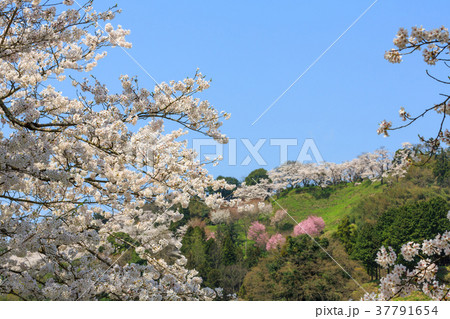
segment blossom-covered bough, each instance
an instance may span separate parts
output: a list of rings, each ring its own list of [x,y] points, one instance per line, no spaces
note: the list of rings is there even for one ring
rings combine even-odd
[[[182,81],[157,84],[152,92],[138,86],[137,79],[121,75],[122,92],[112,93],[96,79],[79,78],[93,70],[99,61],[106,56],[105,47],[132,47],[124,38],[130,31],[108,24],[119,10],[111,8],[103,12],[95,12],[92,0],[80,7],[73,0],[54,5],[47,1],[1,0],[0,5],[0,113],[2,129],[0,133],[0,295],[13,294],[24,300],[93,300],[104,298],[115,300],[184,300],[213,299],[217,293],[211,289],[201,287],[201,280],[195,271],[184,268],[186,259],[178,253],[182,231],[171,232],[168,225],[182,217],[174,208],[178,203],[185,207],[193,195],[197,196],[213,207],[219,208],[222,202],[219,195],[208,195],[204,189],[226,187],[223,181],[214,181],[182,138],[189,130],[202,133],[220,142],[226,142],[226,137],[220,133],[221,120],[229,115],[217,112],[207,101],[201,101],[193,95],[208,88],[209,83],[200,72]],[[142,260],[139,264],[118,265],[119,256],[110,242],[112,238],[135,250]],[[179,128],[169,132],[163,131],[166,120],[178,124]],[[72,87],[72,92],[65,95],[58,89]]]
[[[450,231],[446,230],[443,234],[439,234],[433,239],[428,239],[420,243],[409,242],[402,246],[400,253],[404,262],[415,264],[412,268],[398,262],[397,255],[391,247],[382,247],[377,254],[376,262],[382,267],[389,270],[387,275],[381,279],[378,293],[371,293],[364,296],[363,300],[390,300],[397,297],[407,296],[414,291],[421,291],[434,300],[450,300],[450,287],[444,283],[439,282],[437,275],[439,261],[450,258]],[[444,27],[428,31],[421,27],[413,27],[410,35],[406,29],[401,28],[393,42],[397,48],[386,52],[385,57],[389,62],[400,63],[403,56],[423,49],[424,61],[429,65],[434,65],[440,62],[449,67],[447,56],[450,52],[450,40],[448,30]],[[429,112],[433,110],[442,115],[437,136],[426,140],[422,137],[419,138],[429,146],[431,155],[440,147],[441,143],[450,145],[450,132],[444,128],[446,116],[450,114],[450,95],[441,94],[444,98],[443,102],[426,109],[420,116],[413,117],[402,107],[399,112],[400,116],[407,124],[392,129],[392,122],[382,121],[378,133],[388,136],[388,130],[400,129],[410,125]],[[404,148],[404,150],[398,153],[398,158],[410,158],[410,148]],[[428,75],[439,82],[450,85],[450,82],[440,80],[433,76],[427,71]],[[450,219],[450,210],[446,218]]]
[[[390,50],[385,53],[385,59],[392,63],[401,63],[403,55],[408,55],[421,50],[425,62],[429,65],[433,66],[437,64],[442,64],[449,68],[450,40],[448,29],[444,27],[430,30],[426,30],[422,27],[412,27],[411,32],[403,28],[399,30],[396,37],[393,42],[396,48]],[[446,94],[441,94],[443,98],[442,102],[426,108],[422,113],[416,116],[410,115],[402,106],[399,111],[400,118],[407,123],[397,127],[392,127],[392,122],[384,120],[380,123],[378,134],[389,135],[388,131],[393,130],[397,130],[409,126],[428,113],[434,111],[441,116],[441,120],[438,126],[438,132],[436,137],[426,138],[420,136],[421,141],[426,143],[430,149],[430,153],[436,152],[442,143],[450,145],[450,131],[444,127],[446,118],[450,113],[450,95]],[[445,81],[434,76],[427,70],[427,74],[432,78],[440,83],[449,84],[448,77]]]
[[[413,269],[409,269],[404,265],[396,262],[398,257],[391,247],[385,248],[383,246],[377,254],[377,262],[382,268],[389,269],[389,273],[381,279],[379,292],[364,295],[364,300],[390,300],[396,297],[408,296],[412,291],[421,291],[434,300],[450,300],[450,287],[444,283],[440,283],[436,277],[439,261],[450,256],[450,231],[446,231],[442,234],[438,234],[434,239],[425,240],[421,243],[410,242],[402,246],[401,253],[404,261],[416,263]],[[448,217],[450,220],[450,212],[449,210]]]

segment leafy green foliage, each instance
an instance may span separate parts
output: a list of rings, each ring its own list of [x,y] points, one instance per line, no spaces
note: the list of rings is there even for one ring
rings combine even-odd
[[[114,250],[114,255],[121,259],[116,260],[121,265],[134,263],[139,264],[146,264],[146,261],[140,258],[136,252],[134,248],[135,247],[139,246],[139,242],[135,241],[129,234],[121,232],[117,232],[107,238],[108,242],[113,246]]]
[[[433,173],[436,178],[436,181],[438,185],[443,186],[449,186],[450,184],[450,148],[446,149],[447,150],[442,149],[436,154],[435,159],[435,163],[433,169]]]
[[[344,246],[346,250],[350,255],[352,253],[352,249],[356,238],[356,231],[357,229],[355,224],[350,222],[350,220],[349,216],[345,216],[341,221],[338,226],[338,228],[336,234],[337,236],[344,245]]]
[[[183,218],[176,222],[171,224],[170,230],[174,231],[180,227],[186,225],[188,222],[190,220],[197,217],[198,218],[206,220],[210,211],[207,205],[203,202],[197,197],[193,197],[190,201],[188,207],[186,208],[181,207],[181,205],[177,205],[174,209],[176,209],[183,214]]]
[[[409,241],[420,242],[426,239],[435,237],[438,233],[442,233],[446,230],[450,229],[450,222],[446,217],[448,211],[450,207],[446,200],[439,198],[435,198],[430,200],[389,210],[381,216],[376,225],[376,230],[379,236],[382,245],[388,246],[392,246],[395,250],[399,251],[401,245]]]
[[[429,158],[424,156],[421,162],[409,167],[408,171],[404,178],[398,181],[392,181],[388,187],[384,187],[381,192],[378,192],[370,196],[363,196],[357,204],[352,206],[350,214],[354,218],[357,225],[364,223],[375,223],[383,213],[390,209],[402,206],[407,205],[437,197],[441,197],[445,200],[450,201],[450,184],[438,185],[438,179],[433,172],[438,164],[437,158]]]
[[[396,208],[389,209],[380,216],[375,224],[368,223],[364,223],[358,228],[356,237],[352,240],[347,241],[345,230],[346,225],[345,221],[341,222],[340,227],[341,233],[338,229],[338,236],[344,244],[347,250],[355,258],[361,261],[365,267],[369,275],[378,279],[378,265],[374,262],[377,252],[382,245],[386,246],[390,246],[398,253],[402,245],[410,241],[420,242],[426,239],[434,238],[438,233],[442,233],[446,230],[450,229],[450,222],[446,217],[448,211],[450,207],[448,202],[441,198],[434,198],[426,201],[421,201]]]
[[[260,168],[252,171],[245,179],[246,186],[247,185],[254,185],[258,183],[263,179],[265,179],[269,180],[269,178],[268,174],[266,170],[262,168]]]
[[[281,251],[276,251],[260,261],[246,276],[240,292],[240,297],[246,300],[340,300],[348,298],[347,292],[352,284],[346,274],[329,257],[319,246],[306,235],[295,237],[288,237],[286,245]],[[328,238],[321,238],[317,241],[322,247],[333,252],[338,250],[335,244],[331,247]],[[344,265],[350,270],[354,269],[355,263]]]
[[[187,267],[190,269],[196,269],[204,281],[204,286],[211,287],[220,287],[224,289],[225,299],[230,294],[237,293],[248,270],[249,264],[244,261],[241,242],[238,238],[238,228],[234,225],[217,225],[214,239],[206,240],[205,229],[198,227],[189,227],[183,238],[181,252],[185,255],[188,260]],[[253,262],[257,262],[257,257],[253,255]]]
[[[278,226],[278,229],[282,232],[291,232],[293,230],[294,226],[291,222],[286,222]]]
[[[352,253],[352,257],[360,261],[363,265],[371,279],[379,279],[379,268],[375,260],[377,252],[381,247],[379,239],[375,231],[375,227],[371,224],[363,224],[358,230],[355,241],[354,245],[349,249]]]

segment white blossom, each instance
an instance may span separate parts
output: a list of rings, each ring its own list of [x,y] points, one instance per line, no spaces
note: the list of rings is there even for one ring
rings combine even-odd
[[[215,210],[211,212],[211,214],[210,219],[213,224],[227,223],[230,219],[231,215],[229,210],[227,209],[221,209],[219,210]]]
[[[389,247],[389,253],[383,246],[378,253],[376,262],[384,268],[393,267],[389,273],[380,280],[380,287],[378,293],[366,294],[362,300],[389,300],[397,296],[406,296],[415,291],[421,291],[434,300],[448,300],[450,297],[450,289],[444,284],[439,282],[436,278],[438,267],[434,260],[439,260],[441,257],[450,255],[450,232],[446,231],[442,234],[438,234],[434,239],[428,240],[424,240],[422,244],[410,242],[402,246],[401,253],[406,261],[412,261],[416,258],[420,258],[412,270],[401,264],[395,264],[396,256],[391,247]],[[420,253],[429,257],[423,258]]]

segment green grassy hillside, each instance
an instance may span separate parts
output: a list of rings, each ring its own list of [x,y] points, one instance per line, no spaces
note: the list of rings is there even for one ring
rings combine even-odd
[[[334,186],[330,186],[324,189],[316,187],[292,189],[281,194],[279,197],[271,201],[275,211],[276,210],[283,208],[298,222],[302,221],[310,215],[315,215],[323,218],[326,224],[325,233],[335,232],[340,221],[345,216],[351,213],[351,210],[366,198],[382,192],[386,185],[382,185],[378,182],[373,183],[367,181],[359,185],[352,183]],[[293,219],[288,220],[294,224]]]

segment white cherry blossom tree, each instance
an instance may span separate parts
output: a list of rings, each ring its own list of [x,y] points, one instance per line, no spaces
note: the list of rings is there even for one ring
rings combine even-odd
[[[365,153],[350,161],[344,162],[339,164],[335,163],[326,162],[318,164],[309,163],[305,164],[298,162],[288,162],[268,172],[271,183],[262,183],[248,187],[239,189],[236,193],[247,197],[262,196],[258,194],[266,189],[269,194],[288,188],[302,187],[314,185],[324,187],[338,184],[342,182],[357,182],[363,179],[367,179],[384,182],[385,178],[392,176],[401,176],[406,170],[408,162],[413,159],[412,155],[412,146],[405,146],[403,150],[398,152],[395,158],[384,148],[380,148],[371,153]]]
[[[108,22],[119,12],[114,8],[96,13],[90,0],[81,7],[72,1],[66,0],[59,4],[35,0],[1,0],[0,5],[0,113],[2,128],[0,135],[0,294],[13,294],[24,300],[94,300],[100,298],[119,300],[185,300],[212,299],[217,294],[211,289],[201,287],[201,280],[195,271],[184,268],[186,259],[178,253],[182,231],[170,232],[168,225],[182,217],[174,208],[177,203],[185,207],[194,194],[216,209],[222,203],[218,195],[208,196],[204,189],[226,187],[224,182],[214,180],[207,172],[203,163],[195,162],[195,155],[182,137],[189,131],[199,132],[222,142],[227,140],[219,131],[222,117],[228,118],[228,114],[219,112],[207,101],[201,101],[194,95],[210,87],[200,72],[181,81],[157,84],[152,91],[140,87],[137,79],[126,75],[120,76],[121,92],[114,93],[94,77],[85,78],[107,54],[106,47],[132,47],[125,38],[129,31]],[[136,252],[143,261],[138,264],[119,265],[117,253],[111,243],[111,238]],[[166,132],[164,122],[173,122],[180,128]],[[72,91],[64,93],[57,88],[67,88],[72,84]]]
[[[409,268],[397,261],[397,256],[391,247],[382,247],[377,255],[376,262],[384,268],[389,269],[388,274],[380,280],[380,287],[378,292],[364,295],[364,300],[390,300],[399,296],[406,296],[415,291],[421,291],[434,300],[450,300],[450,287],[437,279],[438,262],[450,256],[450,233],[447,229],[443,234],[439,234],[433,239],[428,239],[420,243],[408,242],[401,247],[401,254],[404,260],[415,265]],[[450,42],[448,30],[444,27],[427,31],[422,27],[413,27],[410,34],[405,28],[400,28],[394,41],[396,48],[386,52],[385,57],[390,63],[400,63],[403,56],[422,50],[424,61],[429,65],[443,64],[449,67],[447,55],[449,54]],[[407,124],[393,128],[391,122],[383,121],[378,129],[378,133],[388,136],[388,131],[400,129],[411,125],[421,117],[432,111],[441,115],[437,136],[429,139],[421,138],[429,147],[432,155],[440,147],[441,143],[450,144],[450,132],[444,127],[446,116],[450,114],[449,95],[441,94],[444,98],[442,102],[427,108],[419,116],[412,116],[402,107],[399,112],[400,117]],[[403,175],[403,170],[415,156],[412,146],[405,143],[403,149],[398,151],[394,159],[394,176]],[[437,81],[446,84],[450,83],[436,78],[427,71],[428,75]],[[450,220],[450,211],[447,216]]]

